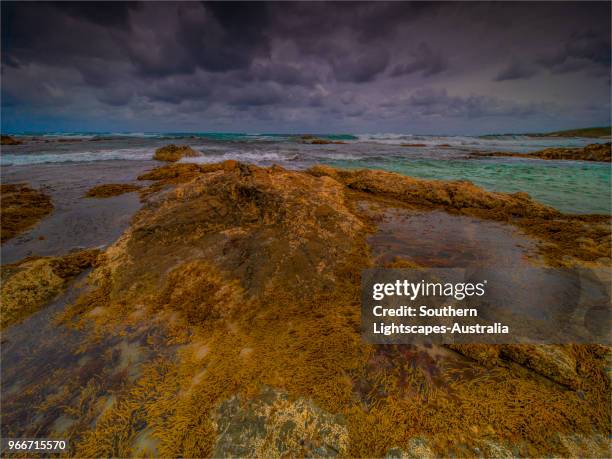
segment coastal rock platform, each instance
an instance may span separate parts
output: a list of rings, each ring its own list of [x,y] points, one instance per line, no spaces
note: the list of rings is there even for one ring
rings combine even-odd
[[[97,347],[107,336],[119,336],[128,342],[121,354],[139,361],[138,372],[126,376],[126,357],[117,357],[117,385],[108,388],[82,384],[89,391],[70,397],[32,385],[44,424],[38,432],[66,434],[72,440],[74,457],[150,454],[166,457],[340,455],[356,457],[408,456],[418,450],[433,456],[486,456],[495,451],[524,456],[598,454],[606,447],[610,415],[609,349],[592,345],[502,348],[495,346],[445,348],[364,344],[360,334],[360,270],[378,265],[368,238],[377,233],[382,215],[391,208],[407,212],[443,212],[507,226],[532,241],[537,263],[554,266],[610,267],[610,216],[567,216],[522,194],[490,193],[470,183],[420,180],[382,171],[344,170],[318,166],[302,172],[230,162],[205,165],[179,163],[158,168],[141,177],[154,182],[140,191],[143,204],[122,236],[99,256],[89,279],[90,288],[55,317],[60,326],[87,332],[83,348]],[[4,400],[5,411],[18,401]],[[128,343],[148,350],[132,350]],[[134,333],[145,340],[130,340]],[[54,422],[59,416],[70,423]]]

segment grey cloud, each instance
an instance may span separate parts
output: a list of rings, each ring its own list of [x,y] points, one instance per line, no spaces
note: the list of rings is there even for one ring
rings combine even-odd
[[[554,107],[533,103],[524,103],[501,99],[496,97],[479,95],[461,96],[451,96],[446,89],[423,88],[414,91],[408,99],[408,104],[416,108],[419,114],[425,116],[435,116],[466,117],[471,118],[494,117],[528,116],[553,110]]]
[[[444,71],[449,67],[449,60],[439,52],[434,52],[427,43],[421,42],[411,54],[411,61],[395,65],[391,72],[391,76],[398,76],[415,73],[416,72],[421,72],[424,77],[435,75]]]
[[[278,86],[274,84],[268,84],[262,87],[250,87],[238,89],[231,94],[229,100],[229,104],[235,106],[243,108],[251,106],[257,107],[262,106],[273,105],[282,102],[286,96]]]
[[[99,101],[109,105],[117,107],[126,105],[131,100],[133,96],[133,92],[130,88],[118,86],[110,89],[102,90],[97,96]]]
[[[494,79],[494,81],[498,81],[498,82],[510,80],[526,79],[535,75],[537,70],[536,70],[535,66],[526,63],[515,59],[507,65],[498,73]]]
[[[254,62],[245,77],[245,79],[256,81],[275,81],[284,85],[290,85],[311,86],[320,81],[320,77],[311,67],[307,67],[296,65],[292,63],[276,62],[270,60]]]
[[[389,62],[389,53],[384,49],[382,50],[364,52],[356,56],[349,54],[345,56],[334,59],[332,65],[336,77],[339,81],[359,83],[365,83],[373,80],[386,69]]]

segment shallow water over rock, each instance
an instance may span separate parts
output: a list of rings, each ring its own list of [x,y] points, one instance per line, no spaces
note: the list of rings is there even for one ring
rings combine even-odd
[[[54,208],[52,213],[31,229],[2,244],[2,264],[11,263],[28,256],[49,256],[62,255],[74,249],[83,248],[104,247],[115,241],[128,226],[132,216],[141,206],[137,192],[103,199],[86,198],[85,193],[93,186],[105,183],[128,183],[135,182],[135,178],[150,165],[144,162],[128,161],[108,161],[104,168],[85,163],[67,167],[63,164],[49,164],[39,165],[34,169],[21,166],[8,168],[2,172],[3,183],[22,183],[26,182],[50,195]]]
[[[510,225],[436,211],[423,212],[396,208],[377,209],[364,205],[364,209],[376,219],[378,231],[368,238],[376,265],[399,268],[419,266],[429,268],[465,268],[467,273],[479,279],[488,278],[490,286],[495,287],[495,298],[508,299],[491,305],[492,318],[517,315],[548,325],[542,332],[542,342],[586,342],[579,337],[598,331],[594,324],[610,318],[601,316],[597,321],[589,320],[589,315],[599,313],[598,305],[610,297],[610,268],[553,269],[544,265],[537,255],[537,242]],[[495,378],[495,372],[487,368],[502,363],[498,358],[500,349],[505,360],[515,361],[539,374],[562,384],[570,384],[576,376],[574,369],[566,365],[566,355],[560,347],[542,347],[542,357],[549,367],[528,360],[527,354],[535,351],[510,345],[502,348],[480,344],[456,347],[470,359],[440,345],[405,345],[379,345],[370,363],[370,381],[357,381],[357,391],[363,393],[371,393],[376,375],[391,368],[400,368],[401,380],[405,380],[407,393],[417,394],[428,384],[443,389],[453,396],[453,381],[458,379]],[[410,386],[410,381],[420,381],[416,388]],[[553,331],[550,324],[560,324]]]
[[[64,326],[56,321],[57,314],[74,301],[87,289],[85,285],[88,271],[77,278],[65,292],[61,294],[46,307],[20,323],[3,330],[1,353],[2,363],[1,381],[2,385],[1,397],[3,409],[2,435],[6,437],[43,437],[64,438],[85,419],[92,422],[114,403],[113,392],[138,378],[141,366],[159,354],[160,348],[153,352],[152,348],[163,340],[163,331],[154,325],[146,329],[133,329],[129,327],[113,335],[94,337],[89,329],[78,329]],[[164,345],[162,351],[172,352]]]
[[[514,228],[508,225],[465,216],[452,215],[442,211],[420,212],[410,212],[400,209],[386,209],[378,225],[378,232],[370,237],[368,241],[373,250],[375,258],[382,264],[393,261],[396,257],[408,259],[422,266],[451,268],[456,267],[499,265],[515,266],[527,263],[527,259],[536,257],[535,250],[536,245],[533,240],[521,234]]]

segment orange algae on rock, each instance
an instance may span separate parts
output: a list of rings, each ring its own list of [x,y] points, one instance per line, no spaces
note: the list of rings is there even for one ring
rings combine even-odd
[[[158,148],[155,152],[153,159],[160,161],[175,162],[179,160],[184,157],[196,157],[201,155],[189,146],[183,145],[177,145],[171,144],[163,147]]]
[[[526,233],[540,240],[539,250],[549,263],[554,266],[566,266],[574,261],[583,262],[596,262],[599,258],[610,259],[612,252],[611,227],[612,217],[604,215],[567,215],[533,200],[526,193],[520,192],[512,194],[489,192],[466,181],[452,181],[422,180],[393,173],[375,170],[340,170],[325,166],[315,166],[308,171],[315,176],[330,176],[343,183],[352,190],[359,192],[361,196],[375,200],[385,198],[392,201],[396,205],[407,205],[422,209],[442,209],[448,212],[473,216],[490,220],[506,222],[518,227]]]
[[[7,135],[1,135],[0,138],[0,144],[3,145],[19,145],[23,143],[22,141],[14,138],[14,137]]]
[[[19,262],[2,266],[2,287],[0,293],[2,304],[1,328],[17,323],[38,310],[65,288],[68,282],[87,268],[92,266],[95,262],[99,253],[97,249],[80,251],[59,257],[38,257],[27,258]]]
[[[422,181],[385,173],[316,168],[307,173],[228,162],[216,165],[160,168],[146,174],[146,180],[157,180],[146,193],[146,202],[120,240],[108,249],[92,277],[96,286],[69,308],[68,318],[75,323],[91,323],[110,334],[112,323],[124,323],[145,307],[147,321],[155,317],[166,322],[172,344],[183,345],[175,362],[159,359],[150,364],[135,383],[119,393],[116,403],[93,425],[78,434],[77,456],[112,456],[133,454],[145,424],[160,456],[192,457],[232,455],[226,440],[237,434],[244,452],[266,451],[266,455],[297,455],[326,444],[349,456],[382,456],[395,447],[407,451],[426,446],[435,456],[459,454],[482,455],[482,451],[502,450],[502,445],[514,445],[522,455],[565,455],[570,448],[558,439],[559,434],[589,435],[610,432],[609,382],[605,374],[607,349],[586,346],[569,346],[553,360],[559,349],[502,349],[491,347],[456,348],[479,361],[463,359],[460,366],[443,364],[433,369],[410,358],[411,346],[386,347],[364,344],[360,335],[360,271],[373,263],[365,237],[375,229],[375,222],[359,210],[358,201],[443,209],[517,224],[526,219],[560,219],[569,218],[524,196],[487,192],[469,183]],[[313,438],[302,423],[304,416],[323,422],[331,431],[346,432],[346,436]],[[255,417],[272,429],[261,435],[245,433]],[[307,446],[295,442],[294,432],[306,432]],[[267,409],[278,406],[276,415]]]
[[[303,135],[299,137],[300,144],[301,143],[318,145],[337,144],[346,144],[346,142],[337,140],[332,140],[319,138],[312,135]]]
[[[2,184],[0,187],[0,211],[1,241],[2,243],[35,225],[41,219],[49,214],[54,209],[50,197],[40,191],[35,190],[24,184]]]
[[[103,184],[91,188],[86,194],[87,197],[92,197],[101,198],[112,197],[140,190],[141,188],[140,186],[131,184]]]
[[[475,156],[505,156],[531,158],[536,158],[548,160],[581,160],[586,161],[609,162],[612,160],[612,143],[609,142],[605,143],[590,144],[582,148],[567,148],[561,147],[549,148],[530,153],[496,152],[477,152],[471,153]]]

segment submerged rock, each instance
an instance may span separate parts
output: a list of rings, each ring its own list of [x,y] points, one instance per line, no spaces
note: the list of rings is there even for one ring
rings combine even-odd
[[[0,207],[1,239],[2,243],[35,225],[41,219],[49,214],[53,210],[53,206],[50,197],[42,192],[31,188],[23,184],[2,184],[0,187],[0,196],[2,204]]]
[[[258,396],[244,401],[236,396],[221,403],[214,415],[218,436],[211,457],[246,457],[269,458],[292,457],[333,457],[346,454],[348,446],[348,432],[344,419],[324,411],[311,401],[302,398],[292,399],[285,393],[267,387]]]
[[[157,149],[155,152],[153,159],[160,161],[175,162],[179,160],[184,157],[197,157],[201,154],[194,150],[189,146],[183,145],[177,145],[171,144]]]
[[[92,188],[86,193],[86,197],[90,197],[103,198],[117,196],[123,194],[140,190],[141,188],[140,186],[131,184],[102,184],[104,185],[99,185]]]

